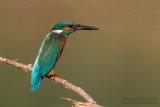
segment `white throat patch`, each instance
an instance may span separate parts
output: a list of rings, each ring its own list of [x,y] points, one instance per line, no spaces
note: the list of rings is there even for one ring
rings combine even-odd
[[[54,30],[51,32],[59,34],[63,32],[63,30]]]

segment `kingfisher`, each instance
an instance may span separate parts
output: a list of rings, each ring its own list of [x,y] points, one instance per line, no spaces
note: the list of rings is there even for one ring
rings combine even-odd
[[[59,59],[61,55],[65,44],[69,34],[76,31],[77,30],[98,30],[98,28],[87,26],[81,25],[75,22],[71,21],[63,21],[59,22],[52,27],[51,32],[47,34],[40,48],[36,59],[32,69],[31,76],[31,83],[32,87],[31,89],[32,91],[36,91],[39,87],[41,80],[45,77],[49,78],[53,77],[58,77],[54,72],[56,64]]]

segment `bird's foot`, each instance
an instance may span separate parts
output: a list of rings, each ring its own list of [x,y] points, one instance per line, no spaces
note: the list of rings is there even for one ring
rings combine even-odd
[[[57,79],[55,78],[59,78],[61,77],[55,74],[50,78],[53,80]]]
[[[59,78],[61,77],[55,74],[52,76],[55,78]]]

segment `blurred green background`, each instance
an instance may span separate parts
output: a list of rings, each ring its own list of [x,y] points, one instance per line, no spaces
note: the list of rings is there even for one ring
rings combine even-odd
[[[33,64],[40,46],[47,33],[51,31],[52,26],[59,21],[66,20],[72,20],[84,25],[94,26],[101,29],[97,31],[78,31],[70,35],[65,46],[63,53],[56,67],[56,74],[87,91],[87,93],[93,97],[97,102],[98,104],[111,107],[160,107],[159,101],[160,95],[160,35],[160,0],[78,0],[1,0],[0,3],[0,56],[12,59],[19,59],[19,62],[27,64]],[[1,74],[0,83],[0,107],[70,107],[70,102],[61,99],[59,98],[68,97],[74,99],[74,100],[85,101],[85,100],[73,92],[67,89],[64,89],[64,86],[54,83],[48,79],[44,79],[41,83],[40,88],[35,92],[31,92],[30,73],[27,73],[12,66],[5,64],[0,64],[0,70]],[[158,104],[122,104],[122,97],[137,98],[142,98],[158,98]]]

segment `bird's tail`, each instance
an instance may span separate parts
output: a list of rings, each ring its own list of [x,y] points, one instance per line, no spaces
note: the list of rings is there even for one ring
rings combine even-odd
[[[36,91],[38,88],[40,84],[41,80],[41,76],[38,70],[36,69],[38,68],[33,66],[31,74],[31,82],[32,88],[31,89],[32,91]]]

